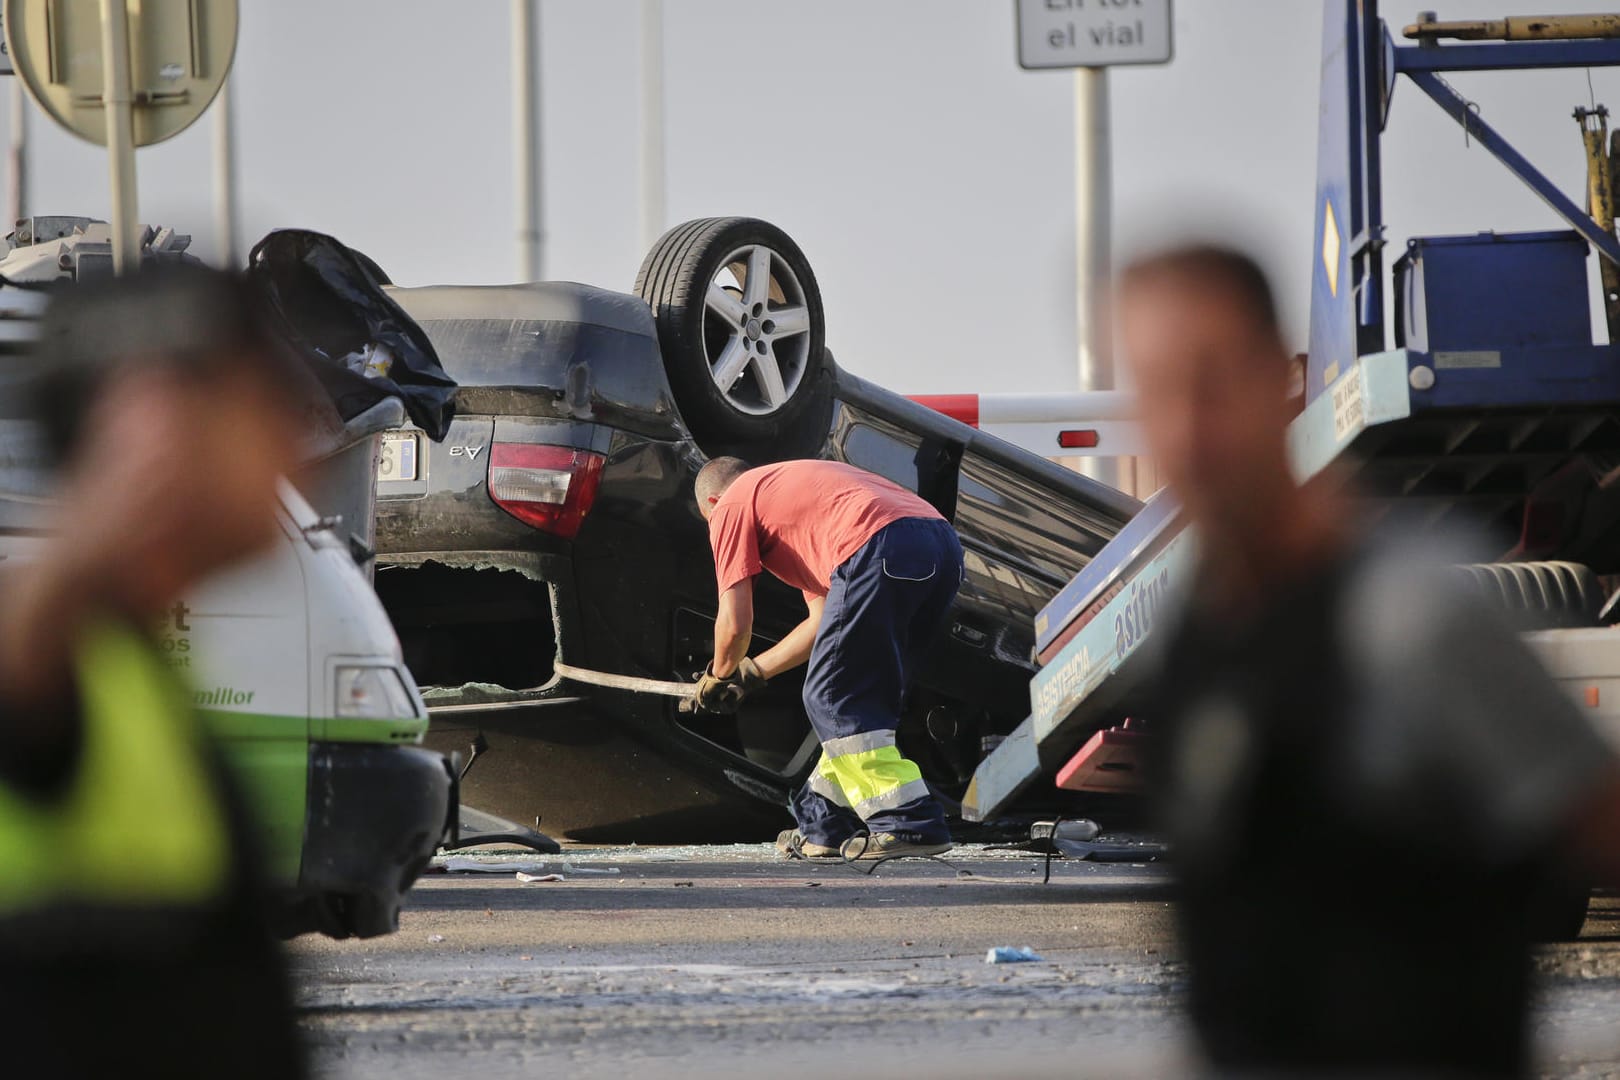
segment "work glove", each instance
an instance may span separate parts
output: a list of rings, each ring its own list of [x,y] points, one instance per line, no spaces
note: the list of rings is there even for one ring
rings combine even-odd
[[[696,677],[696,683],[690,709],[685,711],[698,711],[719,714],[734,713],[745,698],[765,686],[767,679],[756,663],[751,658],[743,658],[734,674],[724,678],[713,675],[707,669]]]
[[[692,700],[693,711],[721,714],[734,713],[742,697],[739,687],[729,677],[715,676],[707,669],[697,677]]]
[[[745,657],[740,661],[736,670],[728,680],[737,690],[737,700],[739,704],[743,698],[764,688],[767,682],[767,678],[755,662],[750,658]]]

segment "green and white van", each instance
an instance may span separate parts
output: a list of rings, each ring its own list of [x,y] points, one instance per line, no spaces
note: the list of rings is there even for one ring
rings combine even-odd
[[[419,746],[428,723],[423,701],[401,657],[397,636],[368,581],[351,557],[349,546],[289,483],[280,492],[280,536],[264,555],[206,583],[170,608],[154,636],[172,667],[186,680],[253,810],[270,876],[281,897],[278,923],[286,935],[316,930],[336,937],[377,935],[394,930],[402,897],[427,864],[446,830],[453,780],[446,758]],[[27,525],[40,503],[32,492],[0,491],[0,567],[24,564],[52,541]]]
[[[452,777],[445,757],[419,747],[428,722],[422,699],[401,657],[398,639],[375,593],[336,533],[289,484],[281,492],[281,538],[263,557],[207,584],[168,613],[158,639],[170,662],[190,681],[196,700],[256,810],[270,872],[285,891],[284,928],[290,934],[314,929],[336,936],[369,936],[394,930],[402,896],[429,861],[446,829]]]

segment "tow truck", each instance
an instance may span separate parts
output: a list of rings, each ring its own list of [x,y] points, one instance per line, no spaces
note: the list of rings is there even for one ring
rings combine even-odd
[[[1302,408],[1289,433],[1295,471],[1306,478],[1332,466],[1355,478],[1372,515],[1395,511],[1427,528],[1466,522],[1503,536],[1501,561],[1470,569],[1496,597],[1542,627],[1527,635],[1533,647],[1599,726],[1620,738],[1620,594],[1605,596],[1596,575],[1620,572],[1620,249],[1614,230],[1620,136],[1607,146],[1607,111],[1598,105],[1574,111],[1588,162],[1583,208],[1512,145],[1445,76],[1452,73],[1620,67],[1620,15],[1561,16],[1446,23],[1428,11],[1394,32],[1380,17],[1377,0],[1330,0],[1325,6],[1310,325]],[[1042,781],[1079,791],[1117,791],[1135,785],[1137,753],[1147,734],[1130,725],[1131,696],[1143,679],[1142,643],[1152,634],[1165,594],[1187,574],[1197,541],[1162,491],[1038,614],[1030,715],[976,770],[962,809],[969,820],[992,820],[1028,787]],[[1463,129],[1457,146],[1494,158],[1551,208],[1567,230],[1411,237],[1392,262],[1382,205],[1385,171],[1381,141],[1398,87],[1427,97]],[[1609,343],[1594,344],[1586,258],[1595,251]],[[1056,430],[1096,432],[1096,425],[1071,418]],[[1385,312],[1393,313],[1393,348]],[[1107,452],[1094,437],[1083,444]]]

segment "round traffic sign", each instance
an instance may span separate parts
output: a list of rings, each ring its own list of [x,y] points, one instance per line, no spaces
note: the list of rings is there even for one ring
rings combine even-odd
[[[238,0],[113,0],[128,10],[128,61],[134,146],[158,143],[184,130],[205,111],[222,86],[233,59],[238,29]],[[63,127],[98,145],[107,145],[101,4],[82,0],[3,0],[4,37],[17,75],[37,104]]]

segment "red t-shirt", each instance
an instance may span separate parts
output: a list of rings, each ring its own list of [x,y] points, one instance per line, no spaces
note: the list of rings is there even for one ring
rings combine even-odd
[[[820,460],[796,460],[754,468],[738,477],[716,503],[709,522],[719,593],[765,569],[808,596],[826,596],[832,572],[886,525],[905,518],[943,519],[937,510],[919,496],[882,477],[845,463]]]

